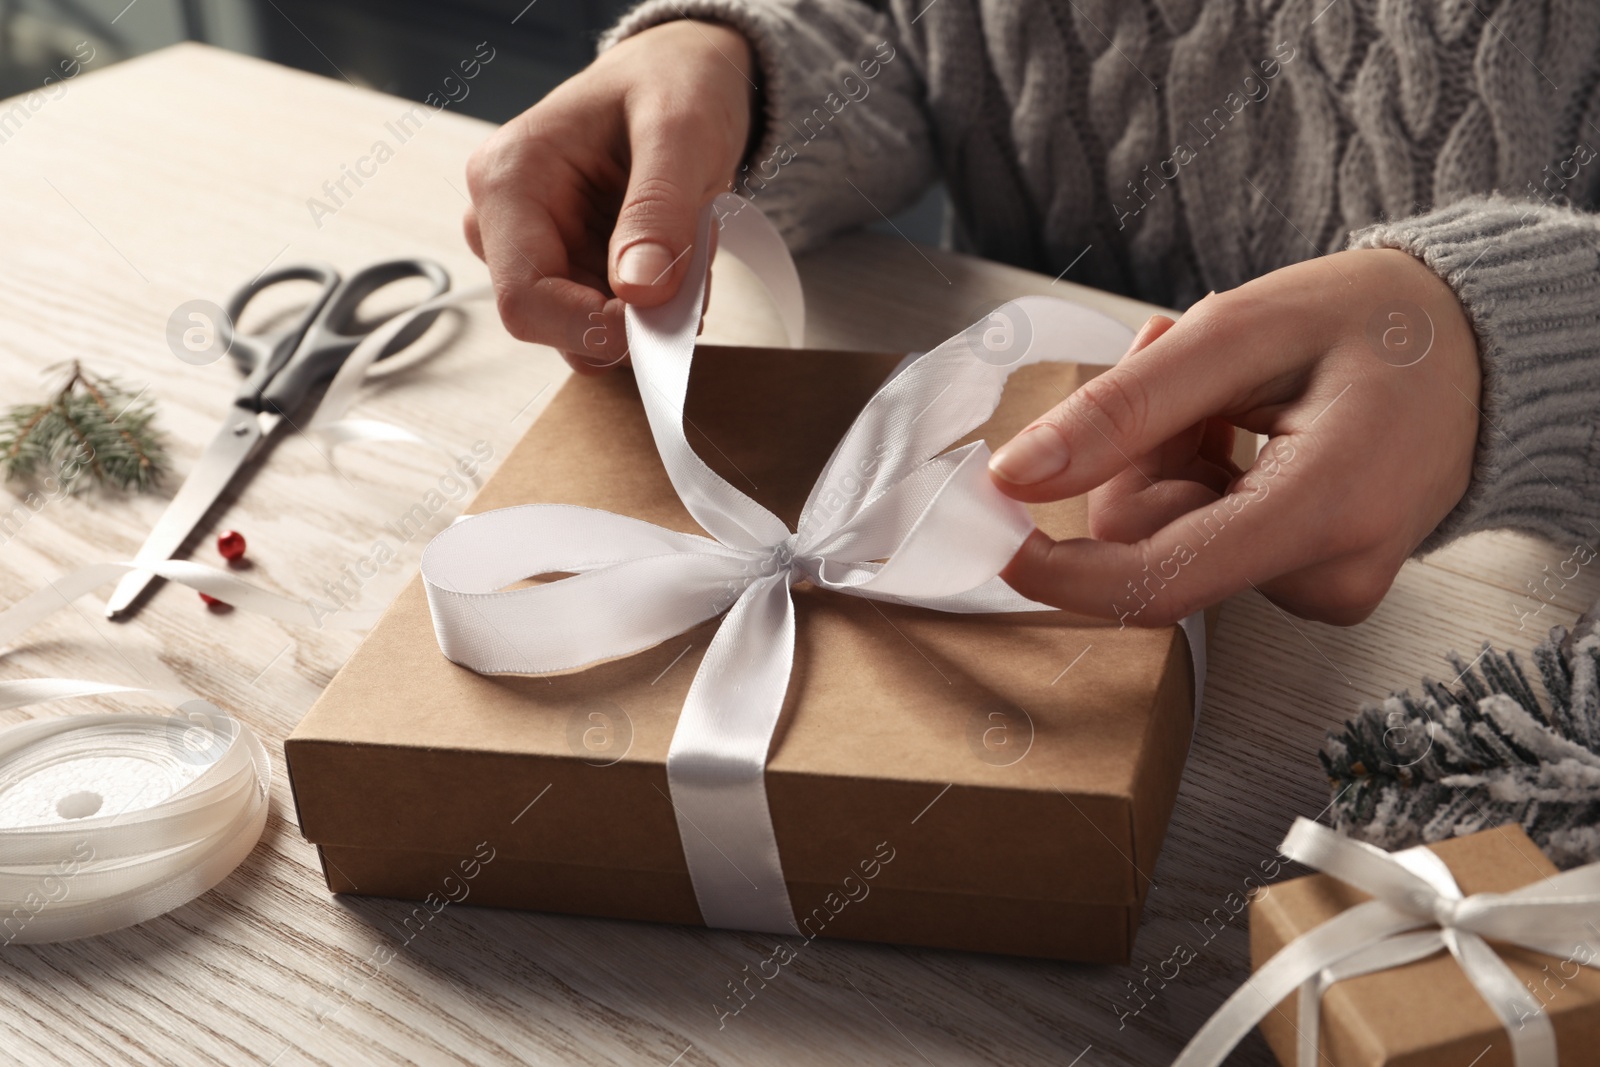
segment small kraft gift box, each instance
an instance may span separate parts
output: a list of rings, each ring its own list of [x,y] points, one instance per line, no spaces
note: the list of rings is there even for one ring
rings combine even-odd
[[[799,580],[792,589],[793,660],[762,782],[793,933],[1097,962],[1127,961],[1190,743],[1200,670],[1189,643],[1200,627],[1150,629],[1035,611],[965,614],[851,596]],[[331,891],[686,924],[708,922],[685,849],[698,834],[719,854],[717,831],[679,805],[669,782],[668,749],[721,621],[713,616],[650,648],[562,674],[475,673],[444,656],[423,579],[404,589],[284,746],[302,833],[317,847]],[[863,407],[903,361],[899,354],[704,346],[695,355],[681,412],[684,437],[706,466],[794,529],[813,484]],[[472,502],[473,515],[535,503],[601,509],[658,526],[661,539],[703,534],[668,475],[641,396],[642,372],[571,378]],[[963,439],[997,446],[1104,367],[1054,362],[1023,366],[1011,376],[993,417]],[[1054,537],[1087,535],[1082,499],[1032,508],[1034,521]],[[1131,332],[1108,323],[1097,359],[1114,361]],[[654,609],[625,595],[602,605],[622,619]],[[1129,597],[1130,613],[1159,595],[1165,583],[1154,577]],[[551,574],[517,574],[500,585],[566,580]],[[490,633],[516,651],[527,636]]]
[[[1373,958],[1331,965],[1312,989],[1306,986],[1261,1018],[1259,1026],[1280,1063],[1288,1067],[1310,1062],[1329,1067],[1550,1067],[1600,1064],[1600,878],[1600,865],[1561,874],[1514,823],[1426,846],[1451,875],[1460,897],[1434,908],[1445,925],[1430,923],[1367,947]],[[1331,874],[1320,873],[1277,885],[1258,895],[1250,907],[1251,964],[1258,973],[1294,941],[1374,898]],[[1479,972],[1500,970],[1497,963],[1478,957],[1459,939],[1484,930],[1482,944],[1505,966],[1498,989],[1492,972],[1477,985],[1448,948],[1448,936]],[[1517,891],[1542,893],[1542,900],[1516,896]],[[1522,1059],[1516,1059],[1513,1042],[1523,1042]],[[1495,937],[1497,929],[1515,942]],[[1530,942],[1552,951],[1534,951]]]

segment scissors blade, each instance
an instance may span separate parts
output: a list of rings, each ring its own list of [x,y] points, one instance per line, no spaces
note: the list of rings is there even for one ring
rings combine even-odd
[[[186,480],[179,489],[136,556],[134,562],[151,563],[170,559],[204,518],[265,434],[258,414],[236,406],[230,406],[229,415]],[[157,577],[149,571],[131,571],[122,578],[107,604],[106,617],[116,618],[128,613],[132,604]]]

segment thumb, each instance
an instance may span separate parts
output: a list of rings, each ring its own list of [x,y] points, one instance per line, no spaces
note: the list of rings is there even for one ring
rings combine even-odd
[[[679,289],[689,266],[700,209],[727,183],[727,174],[711,175],[711,169],[692,152],[665,143],[656,131],[635,135],[629,183],[610,243],[609,279],[613,292],[625,302],[647,308],[667,302]]]

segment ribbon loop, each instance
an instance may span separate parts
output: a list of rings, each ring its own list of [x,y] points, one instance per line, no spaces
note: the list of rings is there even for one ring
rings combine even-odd
[[[1309,820],[1297,819],[1283,843],[1284,856],[1324,871],[1338,870],[1340,879],[1407,912],[1426,918],[1432,915],[1432,902],[1444,884],[1454,889],[1454,881],[1446,868],[1443,873],[1444,883],[1438,882],[1438,872],[1430,869],[1427,874],[1422,873],[1426,857],[1409,858],[1409,862],[1399,862],[1388,853],[1369,844],[1326,832],[1326,828]]]
[[[758,549],[782,540],[790,532],[776,516],[713,471],[691,448],[683,432],[683,416],[698,322],[706,288],[714,210],[709,206],[700,216],[696,240],[685,279],[674,298],[656,308],[642,309],[629,306],[624,313],[629,349],[647,418],[658,450],[675,489],[695,521],[722,543],[745,549]],[[742,243],[750,239],[749,227],[729,231],[724,239]],[[762,278],[769,289],[781,284],[777,279]]]

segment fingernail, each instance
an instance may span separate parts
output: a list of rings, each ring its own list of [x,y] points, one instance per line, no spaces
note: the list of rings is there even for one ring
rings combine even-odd
[[[1000,448],[990,460],[989,469],[1002,480],[1017,485],[1031,485],[1060,473],[1067,466],[1069,455],[1067,444],[1056,426],[1050,423],[1041,423],[1028,429]]]
[[[624,284],[642,286],[652,286],[660,283],[672,266],[673,257],[667,248],[655,242],[645,241],[630,246],[621,253],[617,267],[618,278]]]
[[[1130,346],[1130,351],[1137,349],[1142,346],[1149,335],[1155,328],[1157,320],[1157,316],[1151,315],[1137,332]]]

